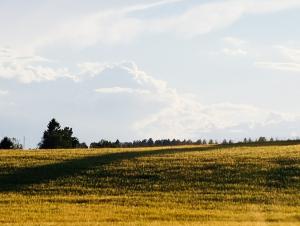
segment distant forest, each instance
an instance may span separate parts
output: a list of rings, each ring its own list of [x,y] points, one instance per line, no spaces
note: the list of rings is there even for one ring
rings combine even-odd
[[[292,140],[281,140],[272,138],[260,137],[257,139],[253,140],[250,138],[245,138],[241,141],[235,142],[232,140],[228,140],[224,139],[221,143],[216,140],[199,139],[196,141],[189,140],[171,139],[165,139],[153,140],[152,138],[140,140],[136,140],[131,142],[110,141],[102,139],[97,142],[92,142],[89,146],[85,143],[80,143],[78,138],[74,137],[72,128],[68,127],[61,128],[61,124],[56,121],[56,119],[52,119],[48,124],[47,128],[44,132],[41,141],[38,145],[38,149],[56,149],[97,148],[124,148],[147,147],[177,146],[184,145],[219,145],[231,145],[235,144],[239,145],[254,144],[300,144],[300,140],[296,139]],[[0,149],[23,149],[23,147],[18,140],[14,138],[4,137],[0,142]]]

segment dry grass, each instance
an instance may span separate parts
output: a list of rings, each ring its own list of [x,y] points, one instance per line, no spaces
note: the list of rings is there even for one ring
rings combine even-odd
[[[0,151],[0,225],[117,225],[135,226],[140,225],[264,225],[300,225],[300,146],[231,147],[213,146],[189,146],[191,147],[168,148],[122,149],[25,151]]]

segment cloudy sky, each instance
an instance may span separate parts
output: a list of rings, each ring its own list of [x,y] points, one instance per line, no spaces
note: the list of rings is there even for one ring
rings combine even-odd
[[[123,141],[145,138],[190,138],[237,139],[262,136],[284,138],[294,138],[300,136],[300,32],[299,28],[300,14],[300,0],[294,0],[87,0],[26,0],[0,0],[0,137],[7,136],[20,138],[26,137],[27,147],[36,147],[49,120],[54,117],[64,126],[71,126],[81,141],[89,142],[104,139],[114,140],[118,138]]]

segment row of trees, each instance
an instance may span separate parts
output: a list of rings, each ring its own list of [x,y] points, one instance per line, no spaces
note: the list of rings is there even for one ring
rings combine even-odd
[[[259,144],[281,142],[299,142],[296,140],[288,140],[284,141],[280,140],[276,140],[272,138],[268,139],[264,137],[260,137],[260,138],[253,140],[250,138],[245,138],[243,139],[245,140],[236,142],[232,140],[228,140],[224,139],[221,143],[216,140],[212,140],[200,139],[196,141],[189,140],[185,140],[173,139],[174,140],[166,139],[154,140],[151,138],[142,140],[138,140],[131,142],[119,142],[121,141],[117,140],[114,142],[106,140],[103,139],[98,142],[94,142],[90,144],[90,148],[119,148],[124,147],[122,148],[141,147],[149,147],[168,146],[191,145],[204,145],[209,144],[211,145],[216,144],[214,145],[220,144],[224,145],[241,144]]]
[[[216,141],[211,140],[207,141],[205,139],[203,140],[198,140],[195,142],[191,140],[187,140],[171,139],[173,140],[168,139],[164,139],[154,140],[151,138],[147,139],[141,140],[136,140],[132,142],[121,142],[117,140],[113,142],[107,140],[103,140],[103,139],[98,142],[94,142],[90,144],[90,148],[102,148],[107,147],[114,148],[127,147],[125,148],[132,147],[146,147],[165,146],[171,146],[188,145],[199,144],[197,145],[204,144],[218,144],[218,142]]]
[[[238,142],[233,142],[235,141],[225,139],[220,143],[211,139],[210,140],[202,139],[195,141],[190,140],[168,139],[153,140],[152,138],[142,140],[138,140],[131,142],[120,142],[118,139],[114,142],[102,139],[98,142],[94,142],[90,144],[90,148],[119,148],[124,147],[128,148],[135,147],[145,147],[168,146],[190,145],[223,144],[221,145],[241,144],[269,143],[280,142],[300,142],[300,141],[296,140],[290,141],[292,140],[282,141],[283,140],[268,139],[264,137],[261,137],[253,141],[251,138],[246,138],[242,141]],[[48,124],[47,128],[44,132],[41,141],[37,146],[41,149],[53,149],[82,148],[89,148],[85,143],[80,143],[78,138],[73,136],[73,132],[72,128],[68,127],[61,128],[61,126],[54,118]],[[22,146],[16,139],[12,138],[4,137],[0,143],[0,149],[22,149]]]

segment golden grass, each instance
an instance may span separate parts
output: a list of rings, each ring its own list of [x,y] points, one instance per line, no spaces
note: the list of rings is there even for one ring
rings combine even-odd
[[[6,151],[0,151],[0,225],[87,225],[124,225],[128,226],[145,225],[248,225],[300,225],[300,146],[267,146],[245,147],[199,146],[187,146],[174,148],[103,149],[87,150]]]

